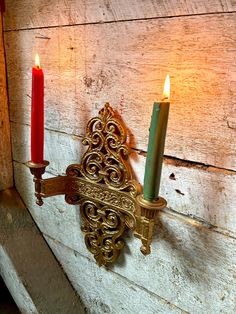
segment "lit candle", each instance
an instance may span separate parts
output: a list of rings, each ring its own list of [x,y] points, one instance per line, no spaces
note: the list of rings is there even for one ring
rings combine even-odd
[[[169,109],[170,101],[169,103],[170,85],[170,79],[168,74],[165,81],[163,96],[163,100],[160,102],[155,102],[153,105],[153,109],[150,128],[149,133],[149,139],[145,170],[143,193],[144,199],[148,201],[155,201],[159,195],[159,191],[161,174],[163,159],[165,141]]]
[[[38,54],[36,54],[35,59],[35,65],[32,69],[32,96],[31,119],[31,161],[35,163],[43,163],[44,138],[44,75],[41,67],[40,66],[40,62]]]

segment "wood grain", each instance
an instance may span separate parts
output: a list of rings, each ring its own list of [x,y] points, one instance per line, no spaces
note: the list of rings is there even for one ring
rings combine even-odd
[[[127,285],[127,280],[137,285],[182,309],[193,314],[197,308],[200,314],[206,311],[211,314],[218,312],[226,313],[224,309],[229,313],[234,313],[235,305],[235,272],[234,267],[236,260],[234,250],[236,240],[204,227],[193,219],[181,219],[172,214],[163,213],[160,217],[160,222],[157,227],[152,248],[152,254],[145,258],[139,251],[140,241],[131,237],[124,252],[117,264],[111,269],[123,278]],[[69,206],[63,202],[63,197],[56,197],[46,200],[43,210],[37,206],[30,205],[30,211],[44,235],[51,239],[48,243],[62,264],[71,281],[79,293],[88,298],[92,295],[94,278],[101,278],[102,291],[107,282],[105,271],[101,274],[96,264],[88,264],[85,259],[79,258],[77,252],[92,260],[90,253],[86,250],[80,228],[80,222],[79,208],[75,206]],[[115,300],[119,302],[124,298],[120,295],[126,286],[121,283],[113,289],[108,289],[101,300],[106,304],[105,300]],[[32,199],[30,188],[23,171],[21,177],[25,183],[25,187],[20,184],[20,178],[17,184],[26,203]],[[79,277],[83,281],[85,269],[88,269],[89,276],[85,276],[87,282],[86,287],[80,282]],[[138,302],[136,298],[129,298],[131,306]],[[115,298],[113,294],[119,291],[119,297]],[[115,273],[108,281],[116,278]],[[25,167],[16,163],[16,167]],[[128,301],[125,298],[126,307]],[[27,176],[29,172],[26,168]]]
[[[8,104],[7,90],[6,83],[6,76],[5,61],[3,41],[2,32],[2,16],[0,11],[0,166],[1,170],[0,177],[0,191],[8,188],[13,186],[13,176],[12,163],[11,150],[10,129],[9,121]]]
[[[171,105],[165,153],[166,155],[228,169],[236,169],[235,153],[236,149],[234,120],[235,122],[235,97],[236,91],[235,76],[236,70],[235,63],[236,13],[207,16],[199,16],[158,20],[83,26],[13,32],[6,34],[7,61],[10,96],[11,120],[28,124],[30,120],[31,67],[33,62],[33,54],[37,49],[41,56],[46,78],[46,128],[76,135],[83,135],[87,119],[95,114],[108,100],[121,115],[130,132],[130,141],[132,146],[147,151],[148,132],[153,100],[161,96],[164,79],[167,72],[171,73]],[[36,39],[39,34],[51,39]]]
[[[163,213],[160,217],[160,223],[157,225],[152,252],[147,258],[140,256],[138,249],[140,246],[139,242],[134,239],[129,246],[131,259],[127,255],[126,268],[121,265],[115,265],[114,271],[144,287],[150,291],[155,292],[162,297],[171,301],[176,305],[191,313],[199,312],[200,313],[234,313],[235,309],[235,300],[234,300],[236,284],[235,273],[235,267],[236,257],[234,251],[236,240],[204,228],[193,220],[188,221],[180,219],[174,216]]]
[[[104,313],[123,314],[144,314],[154,314],[152,313],[171,314],[175,313],[184,314],[188,314],[184,310],[177,307],[174,304],[143,288],[131,281],[126,279],[122,276],[98,267],[91,260],[84,257],[77,252],[70,249],[61,244],[56,242],[46,235],[45,237],[57,258],[60,258],[63,268],[68,275],[72,284],[81,297],[82,301],[89,310],[89,313],[104,314]],[[119,291],[119,298],[117,295],[117,291]],[[83,271],[81,266],[81,265],[83,265]]]
[[[160,226],[158,240],[155,244],[155,252],[146,258],[138,252],[139,244],[136,239],[131,239],[126,252],[127,256],[109,272],[102,269],[98,269],[96,265],[84,258],[73,249],[46,237],[49,244],[57,258],[60,258],[63,268],[68,275],[76,290],[85,297],[95,297],[94,282],[101,283],[101,289],[107,291],[103,296],[98,291],[99,299],[106,304],[111,299],[106,296],[110,295],[115,302],[122,299],[127,307],[127,286],[132,286],[139,294],[130,299],[130,307],[136,308],[137,303],[141,304],[147,301],[140,298],[138,287],[142,287],[148,292],[158,296],[165,300],[170,300],[170,305],[173,304],[187,313],[205,313],[213,314],[218,313],[231,314],[235,313],[235,261],[236,261],[234,252],[235,240],[227,238],[215,233],[205,232],[197,227],[193,227],[182,222],[163,215],[161,221],[167,228]],[[119,282],[119,286],[114,289],[110,288],[111,280]],[[149,310],[149,305],[144,312],[150,314],[160,312],[153,310]],[[111,313],[120,313],[115,310]],[[125,313],[133,313],[131,310]],[[118,289],[119,298],[116,293]],[[134,313],[144,313],[138,311]]]
[[[90,23],[97,23],[113,21],[118,21],[164,17],[201,14],[223,12],[230,12],[236,10],[236,2],[233,0],[168,0],[162,1],[144,0],[133,0],[129,1],[125,0],[76,0],[33,0],[35,1],[26,0],[18,1],[6,0],[7,13],[5,19],[5,29],[19,29],[67,25]]]

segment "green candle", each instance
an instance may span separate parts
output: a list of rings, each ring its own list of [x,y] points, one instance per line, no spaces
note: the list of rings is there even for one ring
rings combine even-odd
[[[165,141],[169,109],[170,103],[168,100],[169,92],[166,92],[166,85],[169,85],[169,76],[167,76],[164,89],[164,97],[167,101],[155,102],[153,105],[153,109],[150,128],[149,133],[149,139],[145,170],[143,193],[144,199],[148,201],[155,201],[159,195],[159,191],[161,174],[163,159]]]

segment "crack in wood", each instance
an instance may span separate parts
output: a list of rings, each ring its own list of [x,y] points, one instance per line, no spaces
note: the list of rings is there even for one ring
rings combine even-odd
[[[224,168],[218,167],[208,164],[206,164],[199,162],[188,160],[184,160],[173,156],[165,155],[164,158],[164,162],[167,164],[172,165],[178,167],[193,168],[206,171],[213,172],[220,172],[224,174],[231,175],[235,175],[236,171],[231,169]],[[133,148],[130,149],[139,155],[140,155],[146,158],[147,152],[139,149]]]
[[[217,172],[228,175],[234,175],[236,174],[236,170],[218,167],[208,164],[206,164],[199,162],[189,160],[185,160],[172,156],[165,155],[164,158],[164,163],[170,165],[172,165],[178,167],[192,168],[206,171],[211,172]],[[83,140],[84,136],[85,135],[71,134],[73,133],[70,134],[66,132],[55,130],[45,127],[45,130],[58,134],[64,134],[73,137],[74,139]],[[146,158],[146,156],[147,152],[136,148],[131,147],[130,150],[137,154],[142,156]],[[30,124],[17,122],[13,120],[10,120],[11,123],[23,125],[30,126]],[[28,94],[27,97],[31,97]]]
[[[33,30],[48,29],[61,28],[78,26],[95,25],[104,24],[119,23],[130,22],[143,21],[150,20],[167,19],[180,18],[200,16],[219,15],[233,14],[236,13],[236,10],[226,12],[222,11],[218,12],[200,13],[194,14],[195,13],[189,14],[171,15],[167,16],[147,17],[128,19],[121,19],[105,21],[88,22],[80,23],[65,24],[59,25],[40,26],[36,27],[24,28],[4,29],[4,32],[8,32],[27,31]]]

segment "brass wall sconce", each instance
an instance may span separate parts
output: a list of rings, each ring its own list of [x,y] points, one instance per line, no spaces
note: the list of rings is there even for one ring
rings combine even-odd
[[[152,237],[155,218],[161,208],[166,207],[167,203],[163,198],[159,197],[157,201],[150,202],[145,200],[142,196],[142,189],[139,183],[133,179],[129,163],[129,151],[126,142],[127,135],[124,127],[118,117],[108,103],[99,112],[98,116],[91,119],[87,124],[86,133],[82,143],[88,147],[82,158],[81,164],[73,164],[69,166],[66,171],[66,176],[60,176],[44,179],[42,177],[49,162],[45,161],[41,164],[29,162],[27,164],[31,172],[34,176],[36,203],[41,206],[44,198],[57,195],[65,195],[66,202],[73,205],[80,204],[80,210],[83,222],[81,228],[85,235],[85,243],[87,248],[94,256],[99,266],[109,264],[115,262],[124,246],[124,241],[122,237],[126,229],[131,229],[136,237],[140,238],[142,243],[141,252],[145,255],[150,254],[150,246],[152,241]]]

